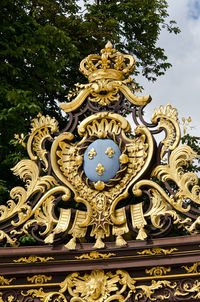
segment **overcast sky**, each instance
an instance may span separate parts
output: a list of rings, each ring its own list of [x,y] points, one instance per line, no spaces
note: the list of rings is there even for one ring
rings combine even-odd
[[[173,107],[177,107],[179,114],[179,118],[192,116],[191,125],[196,127],[189,132],[192,135],[200,136],[200,0],[168,0],[169,6],[168,12],[169,10],[170,19],[176,20],[178,25],[181,29],[181,33],[177,35],[169,33],[165,31],[162,32],[158,45],[165,49],[168,60],[173,66],[168,70],[164,76],[158,78],[157,83],[151,83],[142,78],[137,77],[137,81],[143,86],[145,90],[142,94],[150,94],[152,97],[152,101],[146,108],[146,120],[151,118],[154,108],[171,103]]]

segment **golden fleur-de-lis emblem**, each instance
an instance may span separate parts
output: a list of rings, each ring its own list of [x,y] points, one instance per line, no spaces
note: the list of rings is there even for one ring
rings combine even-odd
[[[100,176],[104,174],[102,173],[106,170],[105,169],[101,163],[100,163],[97,165],[96,172],[98,172],[98,176],[99,174]]]
[[[90,148],[92,149],[88,152],[88,155],[89,159],[93,159],[95,155],[96,157],[97,154],[94,148]]]
[[[106,156],[107,154],[109,158],[112,158],[113,156],[114,153],[115,155],[115,151],[110,147],[109,146],[105,152]]]

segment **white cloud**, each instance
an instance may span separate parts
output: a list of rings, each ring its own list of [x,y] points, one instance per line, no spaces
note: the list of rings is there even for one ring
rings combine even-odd
[[[170,34],[163,30],[158,45],[164,48],[168,57],[168,61],[172,64],[172,68],[169,69],[164,76],[160,77],[155,83],[151,83],[143,78],[137,78],[138,82],[143,85],[144,89],[145,89],[144,94],[150,93],[153,99],[146,109],[146,114],[147,118],[151,117],[153,112],[153,108],[157,108],[160,104],[164,105],[171,103],[173,107],[177,108],[179,113],[179,117],[186,117],[191,116],[193,121],[192,124],[196,128],[190,132],[194,135],[200,136],[200,57],[200,18],[192,18],[190,13],[191,9],[191,1],[196,2],[192,0],[168,0],[170,19],[176,20],[181,30],[181,33],[177,35]]]

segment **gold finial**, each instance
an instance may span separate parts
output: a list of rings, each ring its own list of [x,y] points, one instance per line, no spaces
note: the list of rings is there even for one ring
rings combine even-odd
[[[105,48],[113,48],[113,46],[111,42],[109,40],[105,46]]]
[[[88,78],[89,82],[93,82],[97,80],[102,78],[107,79],[119,80],[119,81],[123,80],[130,74],[131,74],[135,66],[135,62],[134,58],[130,55],[123,54],[116,51],[113,47],[112,42],[108,41],[104,49],[101,50],[101,55],[92,54],[87,57],[81,61],[80,66],[80,71]]]

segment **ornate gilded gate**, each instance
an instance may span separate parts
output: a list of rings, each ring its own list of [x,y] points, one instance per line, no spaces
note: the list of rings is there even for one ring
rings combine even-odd
[[[141,97],[135,95],[133,81],[129,76],[133,72],[135,61],[131,55],[125,55],[116,51],[109,41],[99,55],[90,55],[81,62],[80,70],[88,79],[88,84],[76,84],[76,89],[67,96],[73,100],[59,106],[67,113],[67,120],[65,129],[60,130],[55,118],[39,115],[31,122],[31,130],[27,144],[29,159],[22,160],[13,169],[13,173],[25,182],[25,186],[12,188],[7,206],[0,206],[0,242],[2,246],[0,253],[0,301],[12,302],[23,301],[103,302],[116,301],[165,301],[200,300],[200,283],[199,270],[200,262],[199,209],[200,201],[198,177],[185,169],[197,154],[189,147],[179,145],[181,136],[177,112],[171,105],[161,106],[154,111],[150,124],[143,119],[143,110],[151,99],[149,95]],[[37,246],[29,247],[18,247],[20,240],[24,235],[34,239]],[[161,142],[157,144],[156,135],[164,131],[165,136]],[[126,117],[130,113],[132,117],[131,125]],[[183,236],[174,237],[177,233]]]

